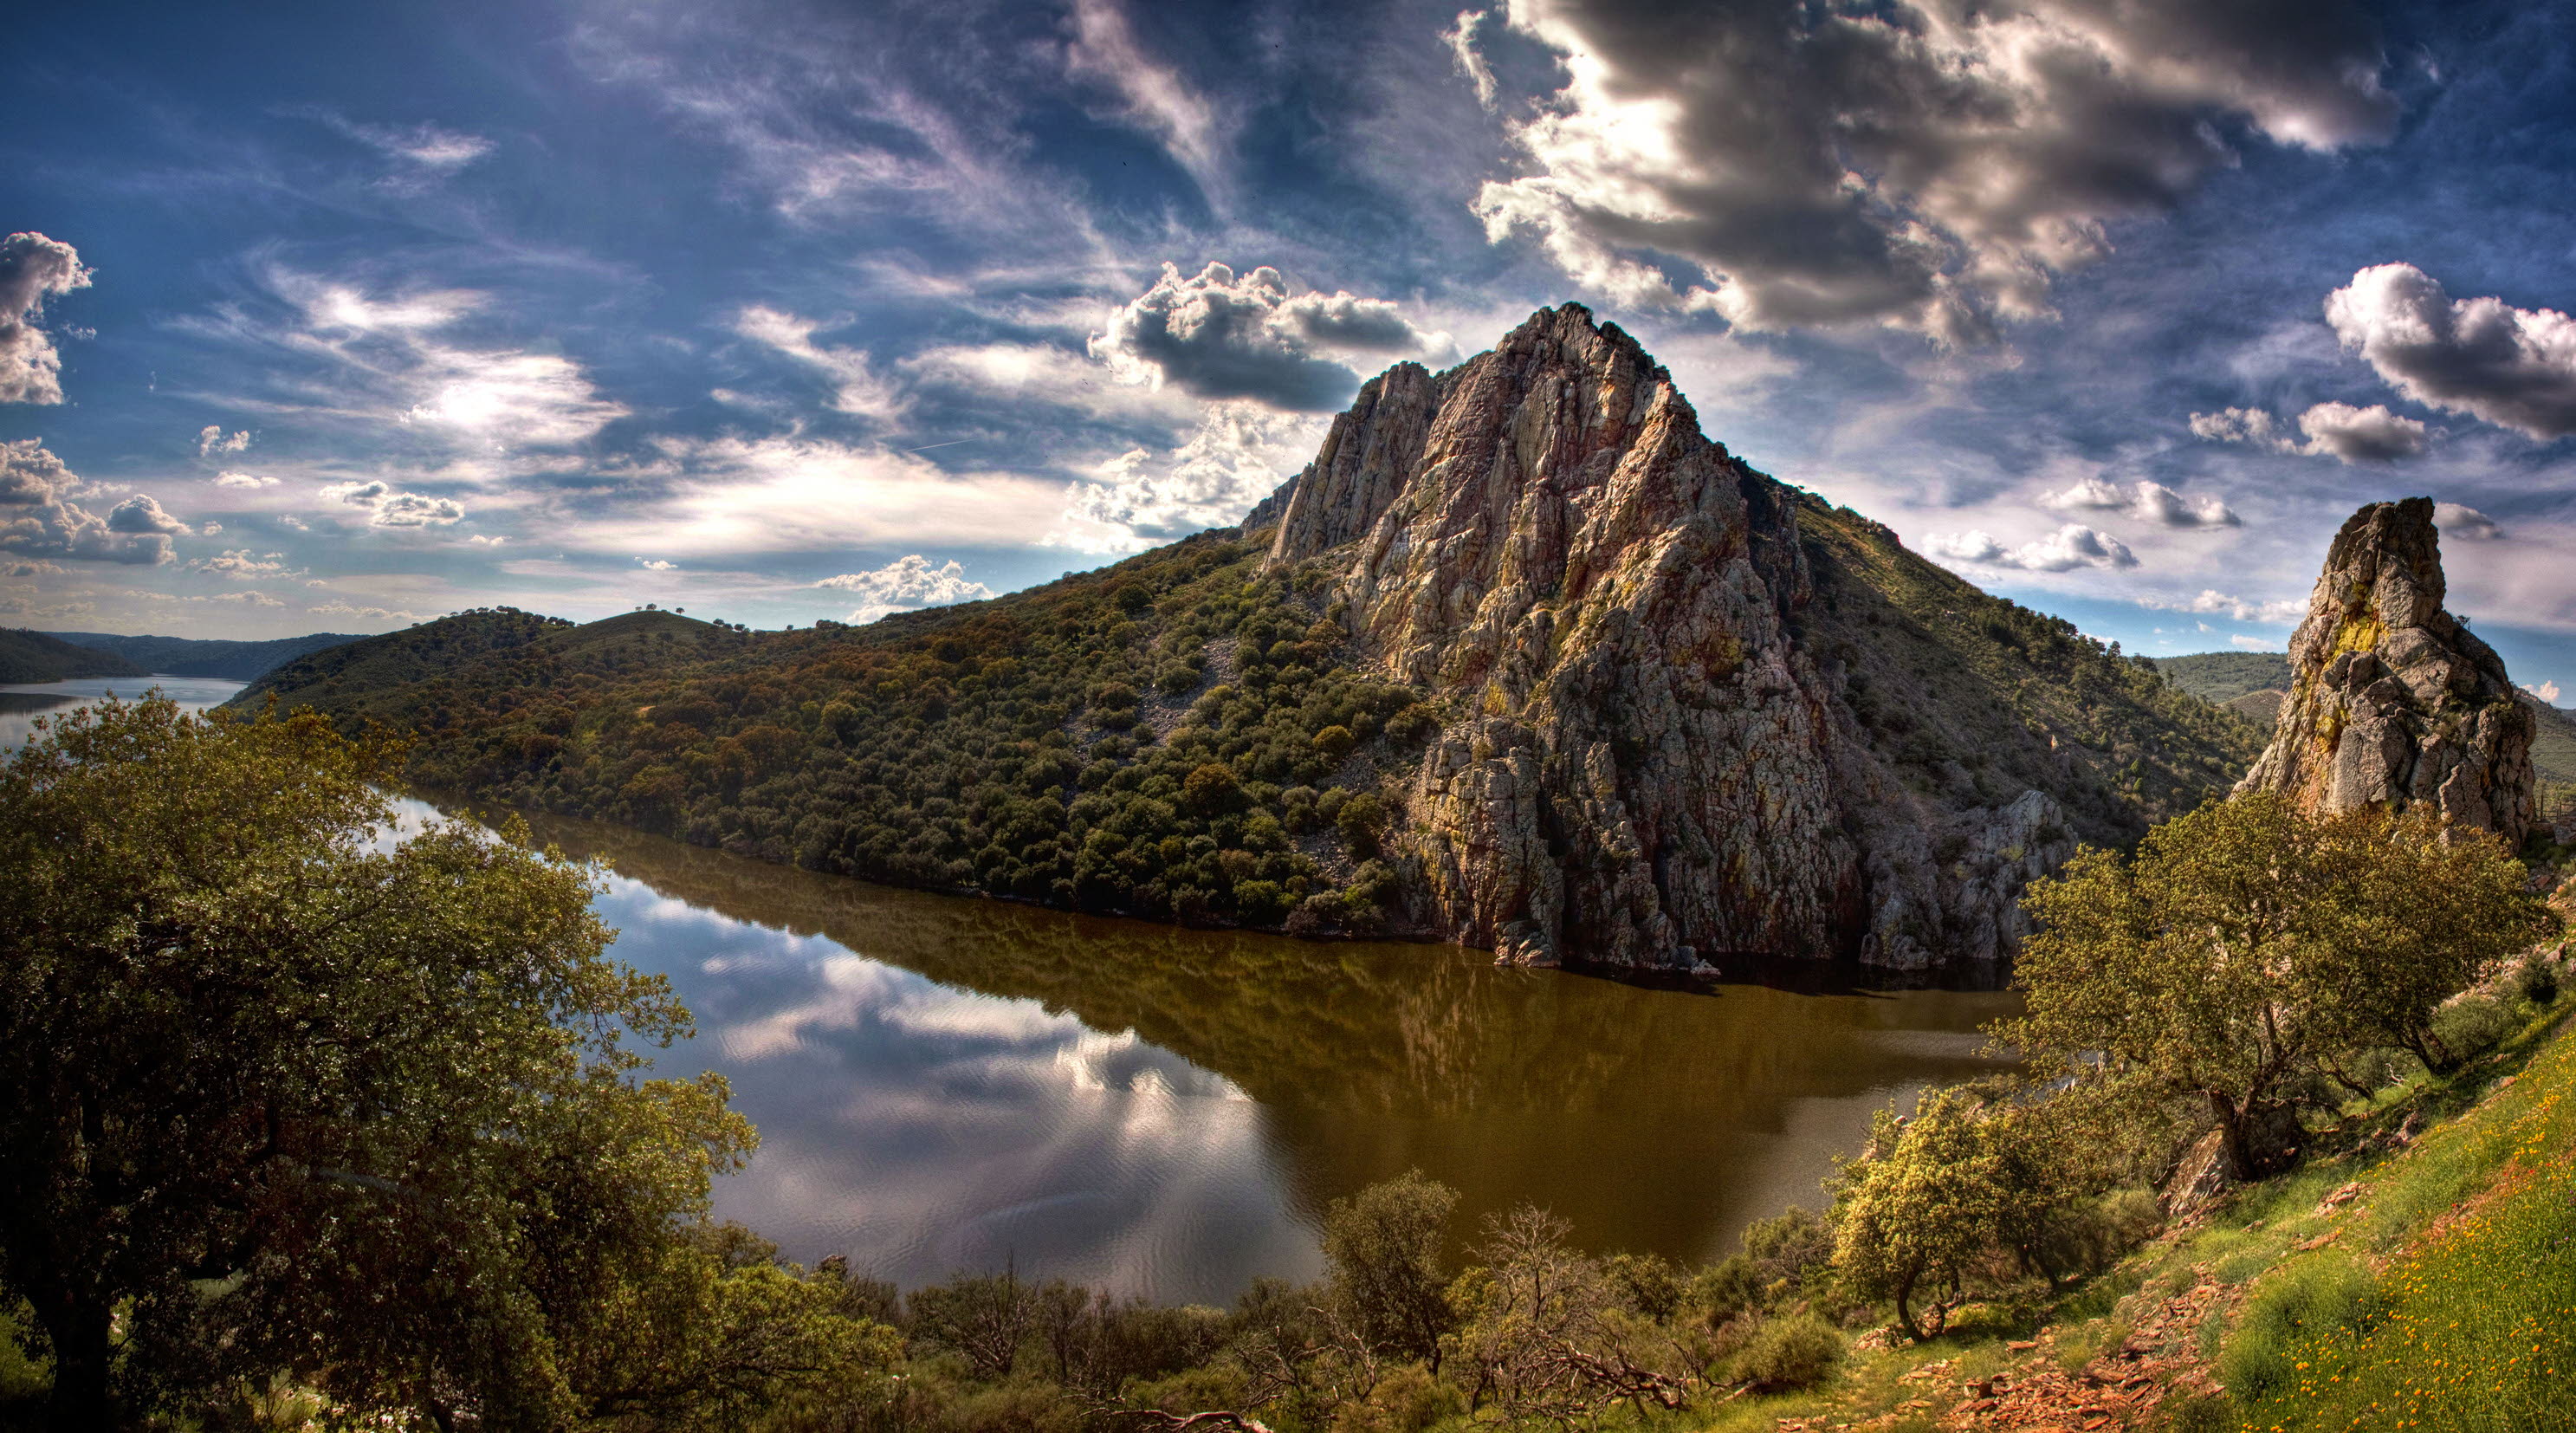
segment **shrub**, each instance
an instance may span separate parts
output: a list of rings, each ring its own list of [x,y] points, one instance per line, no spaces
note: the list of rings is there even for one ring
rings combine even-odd
[[[1756,1221],[1747,1227],[1743,1236],[1744,1250],[1764,1285],[1785,1280],[1794,1287],[1806,1284],[1811,1273],[1831,1262],[1834,1245],[1833,1227],[1822,1215],[1797,1206],[1778,1216]]]
[[[1409,1363],[1382,1377],[1363,1400],[1344,1405],[1331,1426],[1334,1433],[1420,1433],[1465,1408],[1459,1391],[1438,1380],[1420,1363]]]
[[[2456,999],[2435,1012],[2431,1022],[2433,1034],[2455,1063],[2468,1061],[2488,1052],[2513,1033],[2520,1022],[2503,1002],[2483,993],[2472,993]]]
[[[1752,1259],[1740,1252],[1698,1272],[1691,1281],[1684,1300],[1712,1328],[1759,1306],[1762,1301],[1765,1282]]]
[[[1813,1388],[1824,1382],[1842,1362],[1846,1344],[1840,1332],[1814,1312],[1802,1312],[1763,1323],[1734,1363],[1735,1380],[1762,1391],[1787,1391]]]

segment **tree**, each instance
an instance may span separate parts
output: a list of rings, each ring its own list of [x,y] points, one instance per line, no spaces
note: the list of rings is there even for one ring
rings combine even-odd
[[[2236,1176],[2253,1179],[2276,1165],[2294,1136],[2301,1089],[2353,1051],[2381,1045],[2412,1048],[2438,1069],[2448,1058],[2430,1029],[2432,1011],[2490,964],[2542,937],[2555,923],[2502,843],[2482,832],[2448,827],[2426,806],[2395,819],[2378,809],[2310,816],[2275,793],[2255,792],[2212,804],[2151,830],[2132,859],[2089,848],[2023,898],[2038,927],[2019,961],[2028,1013],[1991,1028],[1995,1039],[2030,1056],[2041,1079],[2063,1078],[2126,1099],[2131,1110],[2193,1111],[2217,1125]]]
[[[2045,1209],[2049,1196],[2010,1139],[2005,1122],[1968,1091],[1954,1088],[1928,1091],[1909,1121],[1886,1109],[1876,1116],[1869,1152],[1843,1168],[1837,1190],[1833,1266],[1848,1288],[1865,1298],[1889,1298],[1906,1333],[1918,1342],[1939,1334],[1965,1293],[1970,1267],[2001,1247],[2012,1247]]]
[[[1448,1281],[1443,1256],[1448,1223],[1458,1198],[1456,1191],[1409,1170],[1398,1178],[1369,1186],[1351,1198],[1333,1200],[1326,1217],[1323,1244],[1330,1270],[1329,1289],[1333,1309],[1370,1358],[1398,1363],[1419,1361],[1438,1372],[1441,1336],[1452,1328],[1456,1317],[1443,1294]]]
[[[531,849],[525,836],[438,822],[396,843],[382,780],[397,751],[341,738],[317,715],[243,721],[192,715],[160,699],[99,705],[46,726],[0,770],[0,1118],[0,1283],[30,1301],[55,1361],[51,1411],[61,1427],[116,1426],[228,1380],[287,1372],[359,1408],[380,1407],[494,1428],[552,1426],[578,1410],[579,1315],[667,1251],[675,1223],[703,1213],[710,1175],[739,1161],[754,1139],[718,1081],[644,1081],[629,1041],[662,1045],[688,1025],[663,982],[607,961],[588,870]]]

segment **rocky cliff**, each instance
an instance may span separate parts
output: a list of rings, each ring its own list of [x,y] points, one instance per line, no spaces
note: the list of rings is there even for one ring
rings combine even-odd
[[[2398,809],[2429,801],[2451,820],[2521,839],[2534,822],[2533,720],[2496,653],[2444,609],[2445,583],[2430,498],[2368,504],[2347,521],[2333,541],[2303,622],[2290,642],[2291,687],[2269,745],[2239,788],[2285,791],[2313,810],[2339,812],[2373,804]]]
[[[1923,700],[1932,634],[1858,567],[1909,563],[1908,578],[1946,589],[1939,623],[1986,599],[1904,553],[1889,533],[1755,472],[1702,434],[1691,406],[1631,337],[1570,304],[1535,316],[1489,352],[1438,376],[1403,364],[1367,384],[1309,467],[1273,503],[1272,570],[1311,565],[1330,574],[1333,615],[1381,671],[1441,695],[1449,720],[1403,785],[1398,839],[1417,913],[1433,929],[1517,959],[1686,968],[1713,954],[1846,955],[1900,968],[2006,955],[2018,939],[2020,887],[2071,854],[2078,824],[2053,793],[2096,773],[2097,752],[2015,711],[2016,697],[1992,690],[1969,695],[2014,717],[1979,750],[1939,739],[1945,702]],[[1801,514],[1853,540],[1837,546],[1802,531]],[[1827,612],[1811,612],[1820,582],[1836,594]],[[2012,625],[1983,610],[1964,620]],[[1888,712],[1887,697],[1924,711]]]

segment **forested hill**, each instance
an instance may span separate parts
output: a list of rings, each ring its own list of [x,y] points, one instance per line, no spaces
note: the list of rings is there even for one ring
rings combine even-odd
[[[1476,715],[1471,706],[1363,668],[1314,568],[1262,572],[1266,535],[1221,530],[1006,598],[846,626],[759,632],[648,610],[582,626],[508,609],[473,611],[291,661],[245,692],[236,705],[320,706],[352,726],[373,717],[419,734],[411,774],[428,786],[635,826],[810,869],[1183,921],[1325,931],[1418,930],[1399,844],[1407,780],[1432,732]],[[1921,793],[1970,800],[2036,785],[2056,793],[2085,833],[2115,840],[2232,782],[2257,745],[2250,731],[2051,619],[1984,594],[1906,551],[1878,525],[1808,498],[1799,512],[1819,575],[1806,625],[1850,689],[1862,722]]]
[[[45,634],[61,641],[114,655],[149,673],[249,681],[298,656],[357,640],[357,634],[324,633],[265,640],[196,639],[151,635],[128,635],[82,632],[58,632]]]
[[[69,679],[136,676],[144,675],[147,669],[116,656],[59,640],[47,634],[17,629],[0,629],[0,683],[43,683]]]

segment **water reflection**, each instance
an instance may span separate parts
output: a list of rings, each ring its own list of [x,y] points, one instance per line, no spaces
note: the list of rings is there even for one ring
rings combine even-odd
[[[216,706],[240,691],[245,683],[215,678],[167,676],[67,680],[40,684],[0,684],[0,750],[14,749],[28,740],[38,717],[59,716],[108,694],[132,701],[157,688],[191,711]]]
[[[1244,933],[1198,932],[870,886],[763,864],[605,826],[545,819],[539,830],[572,853],[599,856],[620,874],[600,903],[626,961],[667,973],[698,1016],[702,1036],[666,1069],[720,1068],[765,1139],[750,1169],[719,1186],[719,1207],[809,1259],[831,1252],[906,1284],[1004,1263],[1167,1299],[1226,1299],[1259,1274],[1305,1277],[1317,1268],[1314,1219],[1328,1200],[1413,1166],[1460,1189],[1468,1219],[1533,1200],[1569,1217],[1586,1243],[1703,1259],[1722,1254],[1745,1221],[1816,1199],[1833,1154],[1856,1146],[1874,1108],[1982,1070],[1976,1025],[2009,1009],[2011,996],[1952,992],[1804,995],[1750,985],[1692,994],[1547,972],[1499,971],[1473,952],[1410,945],[1306,943]]]

